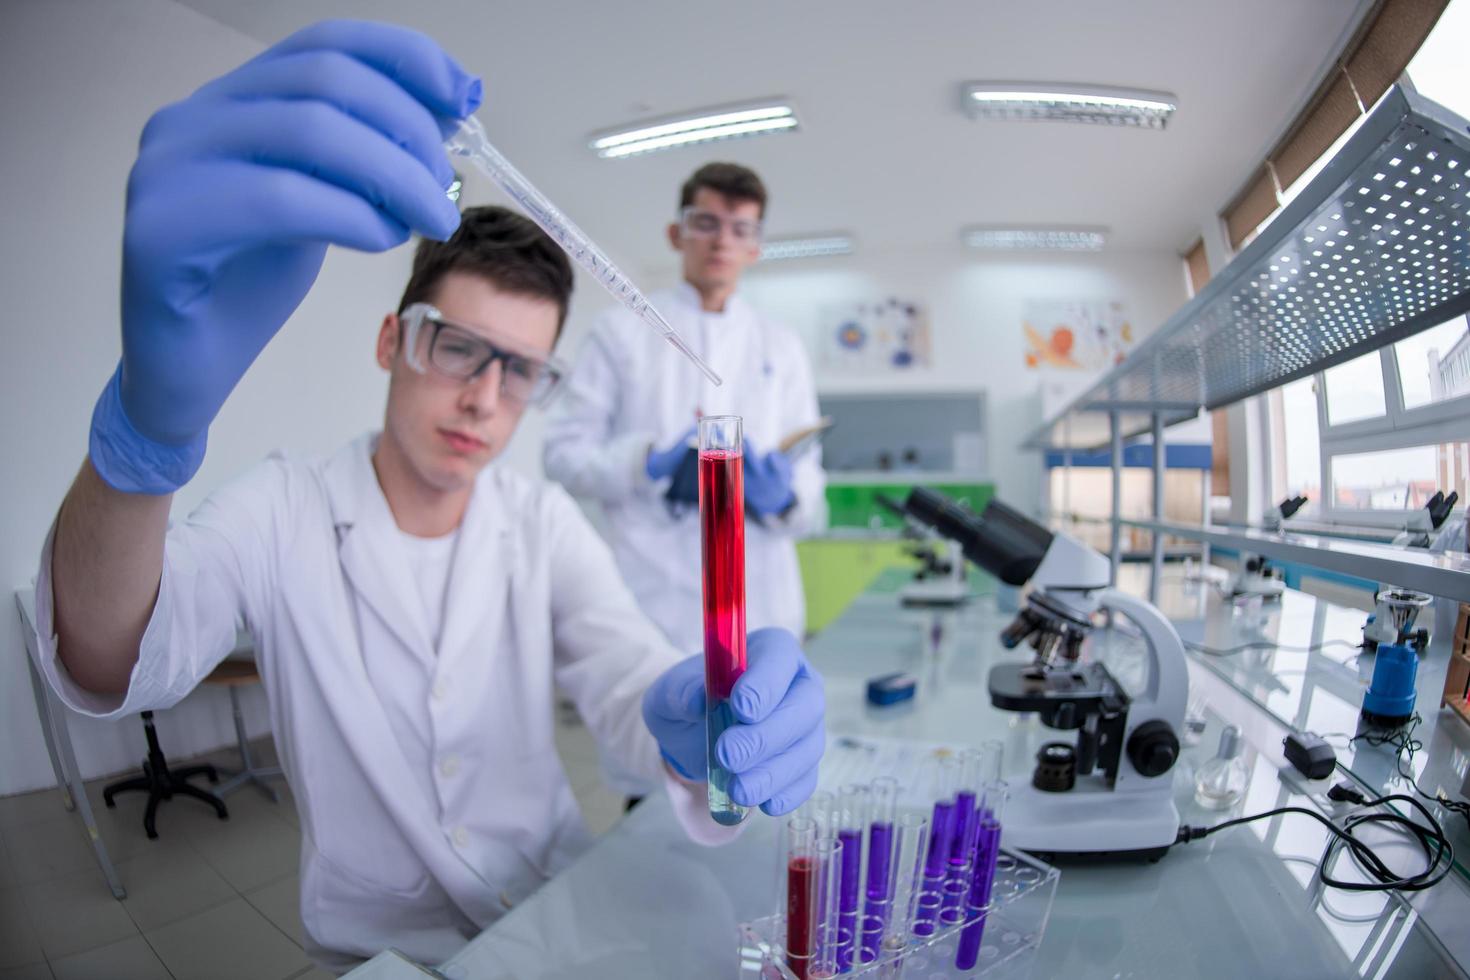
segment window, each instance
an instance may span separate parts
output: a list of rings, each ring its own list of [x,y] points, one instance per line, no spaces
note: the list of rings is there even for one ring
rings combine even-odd
[[[1438,491],[1455,491],[1470,500],[1470,338],[1470,319],[1458,316],[1386,347],[1269,393],[1272,489],[1277,499],[1302,494],[1321,505],[1316,519],[1347,524],[1401,526],[1405,511],[1420,509]]]
[[[1304,517],[1321,512],[1321,495],[1320,446],[1316,385],[1315,378],[1306,378],[1280,388],[1281,410],[1281,451],[1277,458],[1284,481],[1277,487],[1276,500],[1303,495],[1309,500],[1299,513]]]
[[[1411,409],[1470,394],[1470,326],[1465,317],[1460,317],[1394,344],[1395,359],[1405,408]]]
[[[1470,5],[1463,0],[1457,0],[1449,5],[1406,68],[1418,91],[1462,116],[1470,116],[1470,62],[1465,53],[1470,43]]]
[[[1445,0],[1387,0],[1375,5],[1295,120],[1222,214],[1229,242],[1236,251],[1242,250],[1338,150],[1351,130],[1406,69],[1420,91],[1464,115],[1470,106],[1470,71],[1463,53],[1470,38],[1470,3]]]
[[[1324,374],[1326,389],[1328,423],[1333,426],[1364,419],[1385,416],[1386,406],[1380,354],[1376,351],[1327,370]]]
[[[1203,289],[1211,277],[1208,261],[1203,240],[1198,240],[1188,251],[1184,257],[1186,284],[1191,298]]]
[[[1329,460],[1334,506],[1339,509],[1366,510],[1409,510],[1422,508],[1439,488],[1437,478],[1437,446],[1421,446],[1404,449],[1337,455]]]

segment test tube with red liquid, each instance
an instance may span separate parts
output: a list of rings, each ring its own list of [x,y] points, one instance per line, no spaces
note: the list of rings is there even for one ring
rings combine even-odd
[[[784,939],[787,966],[799,980],[807,980],[815,947],[816,911],[813,905],[813,895],[817,885],[818,866],[817,847],[818,840],[815,823],[810,818],[797,816],[786,820],[782,851],[780,888],[781,896],[781,911],[784,916]]]
[[[743,822],[750,809],[734,802],[729,793],[732,774],[719,763],[715,748],[719,736],[735,722],[729,699],[733,686],[746,669],[745,567],[742,421],[739,416],[707,416],[699,420],[699,505],[701,529],[707,718],[708,807],[714,821],[729,827]]]

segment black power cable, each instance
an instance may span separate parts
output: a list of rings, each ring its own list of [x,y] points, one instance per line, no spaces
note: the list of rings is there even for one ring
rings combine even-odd
[[[1452,845],[1434,816],[1414,797],[1403,794],[1391,794],[1370,801],[1344,783],[1329,791],[1329,797],[1336,800],[1348,800],[1372,807],[1394,802],[1405,803],[1417,810],[1427,822],[1428,827],[1393,811],[1351,814],[1340,826],[1313,810],[1290,806],[1225,821],[1212,827],[1181,827],[1175,844],[1197,840],[1231,827],[1285,814],[1300,814],[1314,819],[1330,831],[1333,838],[1318,870],[1322,882],[1327,886],[1349,891],[1417,891],[1431,887],[1443,880],[1453,866],[1454,854]],[[1402,875],[1390,868],[1370,846],[1355,836],[1354,829],[1364,825],[1390,825],[1400,828],[1419,843],[1424,853],[1426,868],[1417,874]],[[1331,877],[1326,870],[1338,848],[1346,848],[1363,870],[1374,880],[1369,882],[1347,881]]]
[[[1388,745],[1396,749],[1395,765],[1398,775],[1408,783],[1418,795],[1464,818],[1470,828],[1470,802],[1462,800],[1453,800],[1441,793],[1431,794],[1424,791],[1413,774],[1413,755],[1423,747],[1423,743],[1413,735],[1422,720],[1421,716],[1415,713],[1405,725],[1391,729],[1371,729],[1353,736],[1349,742],[1362,741],[1373,747]]]

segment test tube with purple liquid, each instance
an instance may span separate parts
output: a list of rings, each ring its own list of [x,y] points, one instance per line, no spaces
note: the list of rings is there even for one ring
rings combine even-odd
[[[986,753],[981,750],[966,750],[959,755],[960,773],[953,811],[951,839],[943,884],[939,920],[944,927],[963,921],[974,868],[975,846],[980,821],[979,798],[986,768]]]
[[[843,972],[850,970],[853,964],[856,945],[857,922],[860,909],[862,888],[861,874],[863,845],[862,836],[868,820],[870,791],[868,785],[850,784],[841,789],[837,798],[836,813],[837,837],[843,844],[840,882],[838,967]]]
[[[925,865],[923,887],[919,898],[914,931],[917,936],[933,936],[943,898],[944,883],[947,875],[953,842],[961,768],[959,758],[945,755],[936,761],[935,795],[931,820],[931,831]]]
[[[967,916],[970,921],[961,932],[954,966],[961,970],[972,970],[977,962],[982,941],[1000,848],[1000,842],[1007,791],[1004,782],[995,781],[986,785],[982,804],[976,848],[976,865],[967,902]]]
[[[865,883],[865,901],[862,922],[860,960],[865,963],[876,959],[881,946],[892,898],[890,890],[894,839],[894,823],[899,787],[897,780],[890,777],[878,777],[869,784],[868,862]]]

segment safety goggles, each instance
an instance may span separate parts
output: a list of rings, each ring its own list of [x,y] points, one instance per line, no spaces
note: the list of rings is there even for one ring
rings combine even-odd
[[[501,394],[520,404],[546,405],[567,370],[553,357],[534,354],[515,349],[511,343],[499,340],[493,342],[480,333],[447,320],[437,308],[427,303],[416,303],[404,310],[400,317],[404,329],[405,359],[411,368],[424,375],[431,368],[445,378],[462,383],[473,382],[498,361],[501,365]]]
[[[727,220],[714,213],[686,206],[681,212],[681,226],[685,234],[695,238],[712,239],[719,237],[722,227],[729,226],[732,235],[737,241],[754,244],[761,240],[762,232],[762,222],[745,219],[737,219]]]

